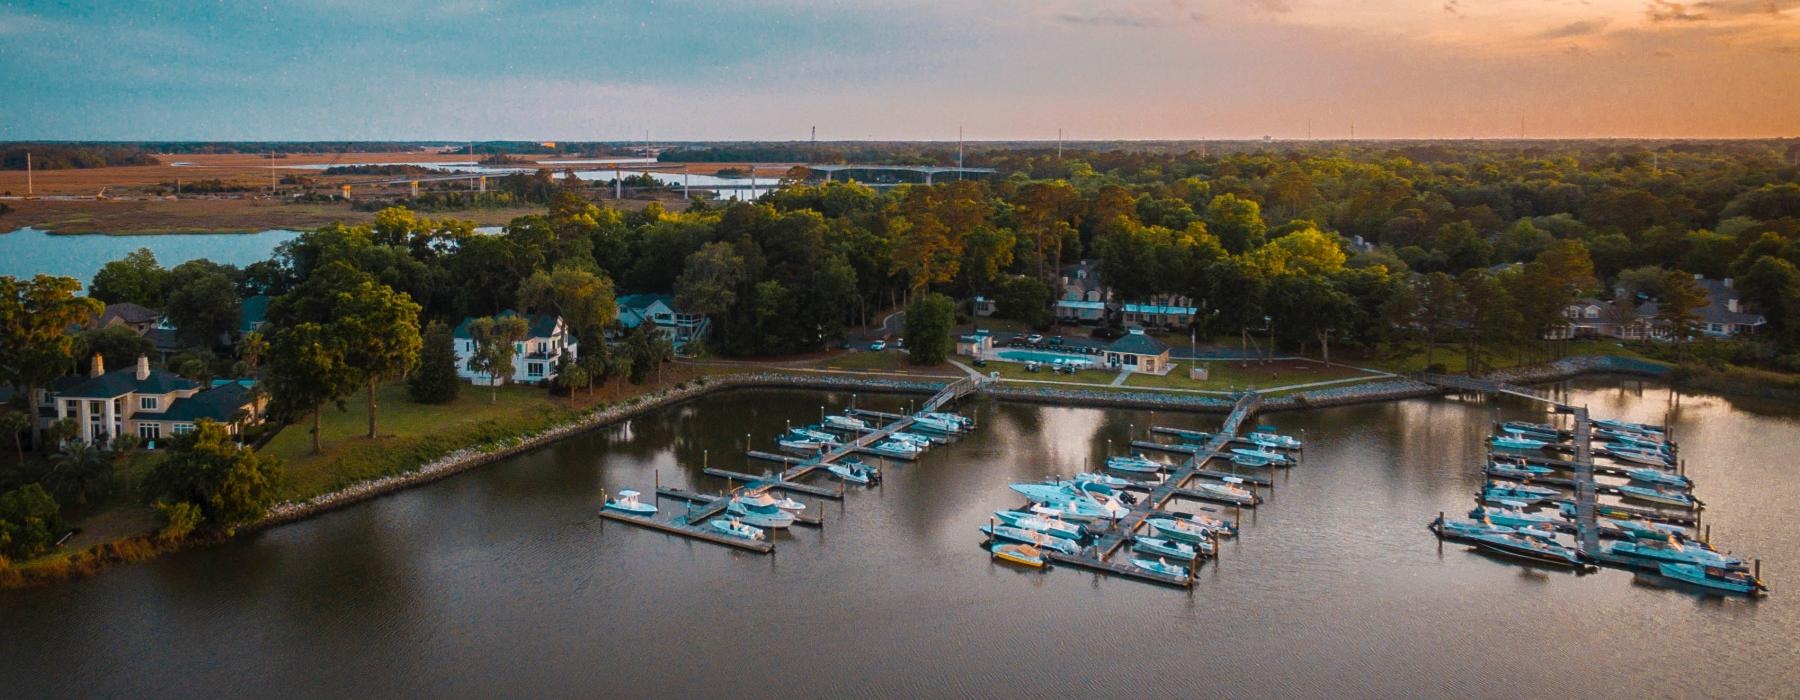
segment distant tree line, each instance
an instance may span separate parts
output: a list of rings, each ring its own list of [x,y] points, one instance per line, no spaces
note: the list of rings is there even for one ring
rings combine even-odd
[[[0,170],[27,170],[28,153],[31,170],[83,169],[116,166],[154,165],[160,161],[136,146],[75,145],[71,144],[8,144],[4,149],[0,149]]]

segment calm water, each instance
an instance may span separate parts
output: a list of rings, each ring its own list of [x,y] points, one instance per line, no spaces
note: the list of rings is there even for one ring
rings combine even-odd
[[[740,467],[745,432],[763,444],[789,420],[816,421],[821,401],[840,407],[848,397],[796,392],[739,392],[680,407],[428,486],[234,542],[113,570],[71,585],[0,596],[0,677],[15,696],[748,696],[1325,696],[1408,697],[1793,696],[1800,653],[1800,529],[1791,446],[1800,443],[1800,419],[1714,398],[1684,396],[1674,422],[1718,539],[1734,550],[1762,555],[1775,596],[1754,604],[1652,588],[1616,570],[1585,576],[1531,569],[1437,544],[1423,526],[1439,510],[1467,509],[1489,420],[1535,415],[1524,403],[1422,400],[1263,417],[1310,440],[1309,462],[1280,476],[1271,503],[1254,513],[1191,592],[1062,569],[1034,573],[989,561],[974,530],[992,509],[1013,505],[1008,482],[1075,470],[1150,423],[1211,429],[1217,417],[977,402],[970,408],[983,423],[976,436],[890,471],[885,485],[824,506],[826,528],[782,533],[774,556],[752,555],[596,519],[599,490],[667,484],[725,486],[696,472],[706,450],[715,465]],[[1661,421],[1668,405],[1666,390],[1608,381],[1577,385],[1572,396],[1604,415]],[[903,399],[863,397],[863,406],[899,405]]]
[[[169,268],[192,259],[207,258],[217,262],[241,266],[269,258],[277,246],[295,237],[297,232],[282,230],[235,234],[87,235],[54,235],[32,228],[24,228],[0,235],[0,274],[21,277],[46,274],[74,277],[86,285],[103,265],[140,248],[150,248],[163,266]]]

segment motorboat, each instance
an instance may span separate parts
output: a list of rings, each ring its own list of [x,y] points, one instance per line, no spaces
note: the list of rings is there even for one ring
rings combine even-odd
[[[973,419],[951,412],[933,411],[923,413],[924,417],[943,422],[955,427],[960,430],[965,430],[973,426]]]
[[[806,505],[802,502],[790,497],[783,496],[778,498],[771,497],[776,507],[789,512],[798,513],[806,510]]]
[[[1632,481],[1662,486],[1671,486],[1683,488],[1691,488],[1691,481],[1685,476],[1651,468],[1630,469],[1627,474]]]
[[[1043,568],[1046,563],[1041,550],[1036,547],[1027,544],[1007,543],[995,543],[990,548],[991,555],[995,558],[1035,568]]]
[[[923,413],[914,416],[913,425],[922,430],[943,434],[955,434],[960,432],[964,429],[962,423],[941,417],[937,414]]]
[[[1604,445],[1605,455],[1614,459],[1625,462],[1654,467],[1665,467],[1672,466],[1674,460],[1667,455],[1659,452],[1643,450],[1631,445],[1613,442]]]
[[[1235,455],[1262,459],[1274,465],[1289,465],[1292,461],[1287,455],[1271,451],[1266,448],[1259,447],[1257,448],[1231,448],[1231,453]]]
[[[1552,474],[1554,470],[1544,466],[1496,460],[1491,462],[1486,470],[1489,475],[1514,479],[1526,480]]]
[[[1217,537],[1234,537],[1238,531],[1237,526],[1230,520],[1197,513],[1189,513],[1178,511],[1162,511],[1162,516],[1195,524],[1209,531]]]
[[[1576,552],[1548,538],[1540,537],[1528,537],[1513,533],[1490,532],[1470,535],[1467,539],[1480,549],[1504,555],[1552,565],[1583,569],[1587,566]]]
[[[1255,505],[1260,502],[1260,498],[1251,491],[1229,484],[1197,483],[1188,487],[1200,496],[1206,498],[1236,505],[1247,506]]]
[[[839,436],[830,432],[820,429],[817,425],[800,428],[790,428],[788,432],[790,437],[817,441],[829,445],[834,445],[841,442]]]
[[[1602,428],[1595,431],[1599,435],[1612,441],[1630,445],[1648,451],[1668,453],[1670,448],[1659,436],[1648,436],[1630,432],[1611,430]]]
[[[1025,529],[1003,525],[984,524],[978,529],[992,539],[1001,540],[1030,545],[1063,553],[1069,555],[1073,555],[1079,552],[1080,546],[1072,541]]]
[[[856,463],[839,462],[827,465],[827,471],[837,477],[848,482],[866,485],[871,483],[878,473],[874,468]]]
[[[1553,426],[1546,424],[1521,421],[1509,421],[1501,425],[1502,431],[1535,439],[1547,440],[1559,440],[1562,436],[1562,431]]]
[[[1532,505],[1537,501],[1557,496],[1561,494],[1558,490],[1529,484],[1505,484],[1497,482],[1488,481],[1484,494],[1484,500],[1497,501],[1504,501],[1509,500],[1508,494],[1516,495],[1518,500],[1527,505]],[[1499,494],[1498,498],[1491,494]]]
[[[1201,542],[1199,549],[1192,545],[1168,539],[1149,537],[1136,537],[1133,542],[1133,551],[1165,557],[1173,557],[1179,560],[1191,560],[1202,555],[1210,556],[1212,547],[1210,542]]]
[[[796,520],[794,514],[780,508],[776,500],[766,494],[732,496],[727,505],[727,512],[743,523],[764,528],[785,528],[791,526]]]
[[[1690,494],[1657,487],[1650,487],[1628,484],[1617,487],[1621,497],[1630,500],[1636,500],[1665,505],[1687,508],[1692,508],[1699,504]]]
[[[1079,482],[1099,483],[1115,489],[1122,489],[1133,485],[1137,482],[1110,475],[1099,473],[1082,472],[1074,475],[1073,480]]]
[[[791,436],[786,436],[777,440],[778,446],[787,450],[804,454],[812,454],[826,450],[833,443],[826,443],[821,441]]]
[[[714,518],[709,522],[712,527],[729,535],[751,540],[765,540],[765,534],[763,530],[747,525],[734,518]]]
[[[1113,456],[1107,459],[1107,468],[1119,471],[1138,473],[1155,473],[1171,465],[1149,458],[1141,454]]]
[[[1082,522],[1086,522],[1098,519],[1122,517],[1124,513],[1117,513],[1085,494],[1079,493],[1062,484],[1029,483],[1031,484],[1012,484],[1011,488],[1033,502],[1055,511],[1062,519]]]
[[[1163,575],[1185,579],[1188,575],[1188,569],[1184,566],[1167,562],[1166,560],[1160,557],[1155,560],[1143,558],[1133,558],[1132,563],[1141,568]]]
[[[823,421],[826,426],[843,430],[858,431],[865,431],[870,428],[869,424],[865,421],[859,418],[843,415],[830,415],[825,417]]]
[[[1273,464],[1272,460],[1264,456],[1248,454],[1234,454],[1231,458],[1231,462],[1239,466],[1248,467],[1267,467]]]
[[[1146,523],[1151,527],[1153,532],[1160,537],[1183,542],[1194,543],[1206,542],[1213,537],[1213,533],[1208,529],[1198,524],[1179,519],[1162,517],[1147,518]]]
[[[1661,436],[1665,434],[1661,427],[1638,423],[1634,423],[1609,419],[1595,419],[1591,421],[1596,425],[1612,430],[1630,432],[1648,436]]]
[[[906,432],[895,432],[890,434],[890,438],[906,442],[922,448],[930,448],[934,443],[931,437],[916,433]]]
[[[877,453],[888,456],[907,458],[915,457],[923,452],[923,449],[916,445],[900,440],[889,439],[878,443],[868,448]]]
[[[1546,441],[1514,435],[1492,436],[1491,441],[1492,446],[1499,449],[1520,450],[1535,450],[1544,448],[1550,443]]]
[[[1087,533],[1083,526],[1063,521],[1053,509],[1035,509],[1026,512],[1005,510],[995,511],[995,516],[1001,524],[1039,532],[1064,539],[1081,540]]]
[[[1300,449],[1303,445],[1302,441],[1287,435],[1278,434],[1271,432],[1251,432],[1244,437],[1251,442],[1264,447],[1284,449]]]
[[[1502,507],[1486,506],[1477,506],[1469,512],[1468,517],[1477,520],[1485,520],[1497,525],[1515,528],[1532,528],[1553,529],[1558,518],[1542,513],[1527,513],[1521,509],[1527,504],[1516,501],[1502,501]]]
[[[634,490],[621,490],[616,498],[606,500],[602,506],[606,509],[634,515],[646,516],[655,514],[658,510],[655,505],[644,503],[639,500],[641,494]]]
[[[1685,546],[1678,542],[1645,540],[1618,541],[1605,550],[1608,554],[1632,557],[1659,562],[1680,563],[1734,570],[1744,570],[1748,568],[1744,561],[1700,546]]]
[[[1675,525],[1628,518],[1601,518],[1599,522],[1603,526],[1632,539],[1667,541],[1675,539],[1685,540],[1690,539],[1691,533],[1685,528]]]
[[[1449,539],[1470,539],[1478,535],[1493,534],[1511,534],[1515,532],[1515,528],[1498,525],[1482,520],[1455,520],[1440,518],[1433,521],[1430,528],[1441,537]]]
[[[1742,571],[1713,567],[1671,562],[1659,564],[1659,572],[1665,577],[1686,583],[1740,595],[1759,596],[1768,590],[1766,585],[1753,575]]]

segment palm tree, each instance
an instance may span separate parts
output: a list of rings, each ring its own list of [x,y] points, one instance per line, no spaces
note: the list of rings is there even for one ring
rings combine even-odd
[[[237,344],[237,351],[240,358],[248,370],[249,375],[254,376],[262,360],[267,354],[269,350],[269,344],[266,338],[260,332],[252,331],[242,334]]]
[[[22,433],[31,427],[31,420],[24,412],[14,410],[0,413],[0,430],[11,435],[14,445],[18,463],[24,463],[22,447]]]
[[[110,493],[113,477],[113,464],[110,455],[107,451],[79,441],[73,441],[64,446],[62,450],[50,457],[49,461],[51,469],[44,479],[54,490],[65,496],[74,495],[77,505],[86,505],[90,497],[101,498]]]

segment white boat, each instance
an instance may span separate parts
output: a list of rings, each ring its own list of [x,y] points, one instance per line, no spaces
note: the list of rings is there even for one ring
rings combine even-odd
[[[923,452],[922,448],[906,441],[889,439],[873,445],[870,449],[878,453],[891,456],[906,457],[915,457]]]
[[[922,414],[914,415],[914,426],[922,430],[943,434],[956,434],[963,430],[962,424],[942,418],[936,417],[932,414]]]
[[[826,426],[845,430],[860,431],[869,430],[869,424],[861,419],[849,416],[841,415],[829,415],[824,418],[824,422]]]
[[[787,528],[795,522],[795,515],[778,507],[777,501],[765,494],[733,496],[727,506],[727,512],[743,523],[764,528]]]
[[[655,505],[643,503],[639,500],[640,493],[634,490],[621,490],[616,499],[609,499],[604,502],[605,509],[636,515],[653,515],[658,511]]]
[[[879,472],[875,469],[862,464],[844,461],[827,465],[827,471],[842,480],[858,484],[868,485],[879,477]]]
[[[933,439],[928,436],[915,433],[907,432],[896,432],[889,434],[892,439],[903,441],[912,444],[921,448],[929,448],[934,444]]]
[[[782,438],[777,440],[778,446],[786,450],[806,454],[816,453],[825,450],[829,445],[820,441],[794,438]]]
[[[782,496],[784,497],[774,498],[774,504],[780,509],[796,513],[806,510],[806,505],[799,501],[790,497]]]
[[[1228,484],[1197,483],[1189,487],[1210,499],[1238,505],[1254,505],[1260,502],[1259,498],[1251,491]]]
[[[763,540],[765,536],[763,530],[741,523],[735,518],[714,518],[709,522],[712,527],[731,535],[752,540]]]
[[[1637,500],[1665,505],[1692,508],[1699,504],[1688,494],[1655,487],[1647,487],[1628,484],[1618,487],[1621,497],[1630,500]]]
[[[1245,436],[1249,441],[1261,446],[1286,449],[1299,449],[1303,446],[1301,441],[1290,436],[1267,432],[1252,432]]]
[[[1115,470],[1136,473],[1155,473],[1172,465],[1149,458],[1142,454],[1110,456],[1106,464],[1107,468]]]
[[[1293,461],[1286,455],[1263,447],[1253,448],[1231,448],[1231,452],[1236,455],[1263,460],[1276,465],[1286,465]]]

